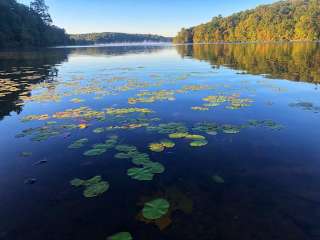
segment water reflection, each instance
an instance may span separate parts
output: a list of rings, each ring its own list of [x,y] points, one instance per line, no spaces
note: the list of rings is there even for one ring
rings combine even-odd
[[[252,74],[266,74],[267,77],[281,79],[319,83],[320,81],[320,43],[271,43],[269,44],[231,44],[197,45],[180,45],[176,46],[178,53],[183,57],[191,57],[195,59],[203,60],[208,62],[215,67],[225,66]]]

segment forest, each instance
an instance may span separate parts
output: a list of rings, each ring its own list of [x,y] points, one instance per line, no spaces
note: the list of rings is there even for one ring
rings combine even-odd
[[[224,42],[246,42],[269,41],[311,41],[320,39],[320,0],[290,0],[286,1],[282,1],[267,5],[262,5],[254,9],[236,13],[227,17],[218,16],[213,18],[210,22],[193,27],[187,29],[183,28],[174,39],[174,43],[201,43]]]
[[[109,32],[106,32],[102,33],[96,33],[80,34],[76,34],[70,35],[71,40],[73,40],[74,44],[81,45],[86,44],[84,45],[95,44],[113,43],[134,42],[171,42],[172,38],[165,37],[157,35],[147,34],[137,34],[119,33]]]
[[[39,47],[61,45],[69,43],[69,38],[65,31],[65,30],[53,25],[51,18],[48,12],[48,8],[43,0],[35,0],[28,6],[19,3],[15,0],[0,0],[0,48],[9,48],[32,47]]]

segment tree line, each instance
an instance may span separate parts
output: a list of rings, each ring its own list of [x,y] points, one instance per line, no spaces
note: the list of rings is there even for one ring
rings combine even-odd
[[[210,22],[193,27],[187,29],[183,28],[174,39],[174,43],[201,43],[224,42],[244,42],[267,41],[311,40],[320,40],[320,0],[288,0],[277,2],[272,4],[260,6],[254,9],[240,12],[227,17],[218,16],[213,18]]]
[[[134,34],[122,33],[108,32],[102,32],[104,33],[99,33],[77,34],[73,34],[69,36],[73,40],[74,44],[82,45],[83,44],[89,45],[90,44],[96,44],[113,43],[134,42],[171,42],[172,38],[165,37],[157,35],[147,34]]]
[[[15,0],[0,0],[0,48],[34,47],[39,47],[61,45],[68,44],[70,40],[68,36],[65,32],[65,30],[53,25],[50,15],[48,12],[48,8],[43,0],[35,0],[31,2],[30,7],[19,3]]]

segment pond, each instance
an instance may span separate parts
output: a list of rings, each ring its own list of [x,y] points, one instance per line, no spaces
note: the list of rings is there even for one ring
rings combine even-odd
[[[299,240],[320,238],[320,149],[319,145],[320,129],[320,45],[316,43],[272,43],[264,44],[108,46],[100,47],[60,48],[37,51],[0,52],[0,214],[0,239],[17,240],[71,240],[138,239],[142,240],[179,239],[191,240],[234,239],[260,240],[281,239]]]

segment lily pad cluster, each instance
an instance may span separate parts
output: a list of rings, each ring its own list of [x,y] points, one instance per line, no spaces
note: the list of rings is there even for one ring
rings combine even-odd
[[[97,156],[101,155],[106,152],[106,151],[111,149],[114,148],[117,143],[117,136],[113,136],[109,138],[103,143],[100,143],[92,145],[92,148],[83,153],[86,156],[91,156],[89,157]]]
[[[158,101],[166,101],[164,100],[170,101],[174,101],[175,99],[175,95],[174,97],[175,92],[172,90],[162,90],[158,91],[147,91],[137,94],[137,97],[135,98],[129,98],[128,101],[129,104],[144,103],[152,103]]]
[[[148,154],[139,152],[135,146],[125,145],[118,145],[117,147],[116,145],[116,150],[120,152],[115,155],[116,158],[121,159],[131,159],[132,163],[140,167],[134,167],[127,170],[127,175],[131,177],[132,179],[140,181],[149,181],[153,180],[154,175],[163,173],[165,171],[165,167],[160,163],[151,161],[150,158]]]
[[[58,124],[55,122],[48,122],[42,126],[34,128],[29,128],[24,130],[20,133],[16,135],[16,138],[31,137],[31,141],[39,142],[48,140],[49,138],[58,136],[62,136],[72,130],[77,129],[78,129],[78,126],[74,124]]]
[[[242,98],[238,95],[224,96],[226,95],[214,95],[203,98],[203,101],[208,102],[202,105],[204,106],[195,106],[190,109],[195,110],[206,111],[212,108],[222,105],[224,103],[228,103],[228,104],[225,109],[229,109],[233,110],[238,109],[245,107],[251,106],[253,100],[249,98]]]
[[[107,114],[112,115],[122,115],[134,113],[141,113],[146,114],[153,113],[153,111],[149,109],[145,108],[107,108],[106,111]]]
[[[150,143],[149,145],[149,149],[152,151],[157,152],[161,152],[165,150],[167,148],[172,148],[176,145],[175,144],[174,142],[170,140],[165,139],[163,140],[162,140],[158,143]]]
[[[202,147],[208,144],[208,142],[204,136],[200,135],[192,134],[185,132],[179,132],[177,133],[173,133],[169,134],[169,138],[174,139],[183,139],[192,140],[192,142],[190,144],[191,147]]]
[[[70,184],[75,187],[84,187],[83,195],[87,198],[92,198],[101,195],[108,190],[110,185],[109,184],[107,181],[103,181],[101,176],[96,176],[87,180],[76,178],[70,181]]]
[[[283,125],[277,123],[271,120],[249,120],[248,122],[249,126],[256,127],[263,127],[268,128],[274,130],[281,130],[283,127]]]
[[[184,133],[188,131],[187,127],[182,123],[170,122],[172,123],[162,123],[156,126],[151,126],[147,127],[147,131],[152,131],[156,132],[160,134],[164,134],[179,133]]]

